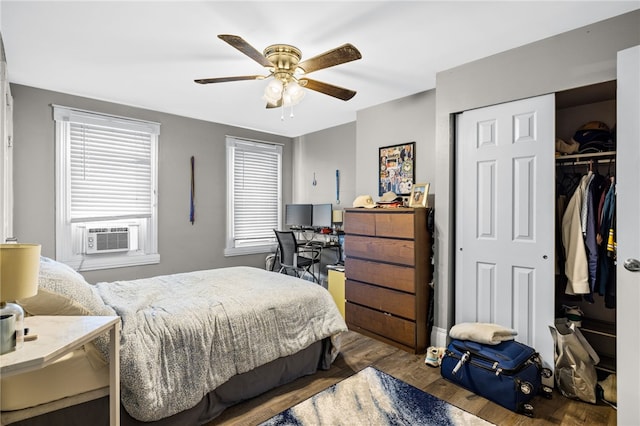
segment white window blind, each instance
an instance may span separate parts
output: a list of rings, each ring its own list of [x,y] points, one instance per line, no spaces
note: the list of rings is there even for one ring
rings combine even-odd
[[[230,229],[229,248],[252,247],[270,245],[276,240],[273,230],[278,228],[280,222],[281,178],[282,147],[278,145],[237,139],[229,137],[227,142],[229,173],[228,197],[230,205]]]
[[[71,175],[70,202],[70,218],[72,222],[101,219],[99,220],[150,217],[152,209],[151,133],[72,122],[70,126],[70,171]]]

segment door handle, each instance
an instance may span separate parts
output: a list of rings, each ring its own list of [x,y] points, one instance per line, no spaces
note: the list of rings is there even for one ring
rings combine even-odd
[[[640,271],[640,260],[630,258],[624,261],[624,268],[632,272],[636,272]]]

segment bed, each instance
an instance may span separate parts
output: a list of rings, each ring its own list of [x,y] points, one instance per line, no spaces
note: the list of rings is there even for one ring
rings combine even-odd
[[[340,350],[340,336],[347,327],[329,293],[321,286],[298,278],[250,267],[234,267],[175,274],[129,281],[90,284],[68,266],[42,257],[38,296],[19,301],[29,315],[119,315],[122,321],[120,361],[122,424],[185,425],[204,424],[217,416],[227,407],[302,376],[330,367]],[[75,424],[108,424],[108,336],[101,337],[42,371],[2,379],[1,395],[3,424],[34,425]]]

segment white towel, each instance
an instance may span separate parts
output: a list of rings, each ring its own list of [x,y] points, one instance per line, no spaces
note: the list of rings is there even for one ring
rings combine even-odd
[[[503,327],[497,324],[487,323],[461,323],[453,326],[450,331],[449,334],[451,338],[462,340],[469,340],[484,344],[495,345],[503,341],[512,340],[517,333],[515,330]]]

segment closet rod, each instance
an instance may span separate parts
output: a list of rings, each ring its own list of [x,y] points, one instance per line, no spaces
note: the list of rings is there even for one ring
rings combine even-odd
[[[593,162],[598,163],[615,162],[616,155],[616,151],[609,151],[607,152],[603,152],[580,154],[573,154],[557,157],[555,158],[556,162],[556,166],[577,165],[587,165]]]

